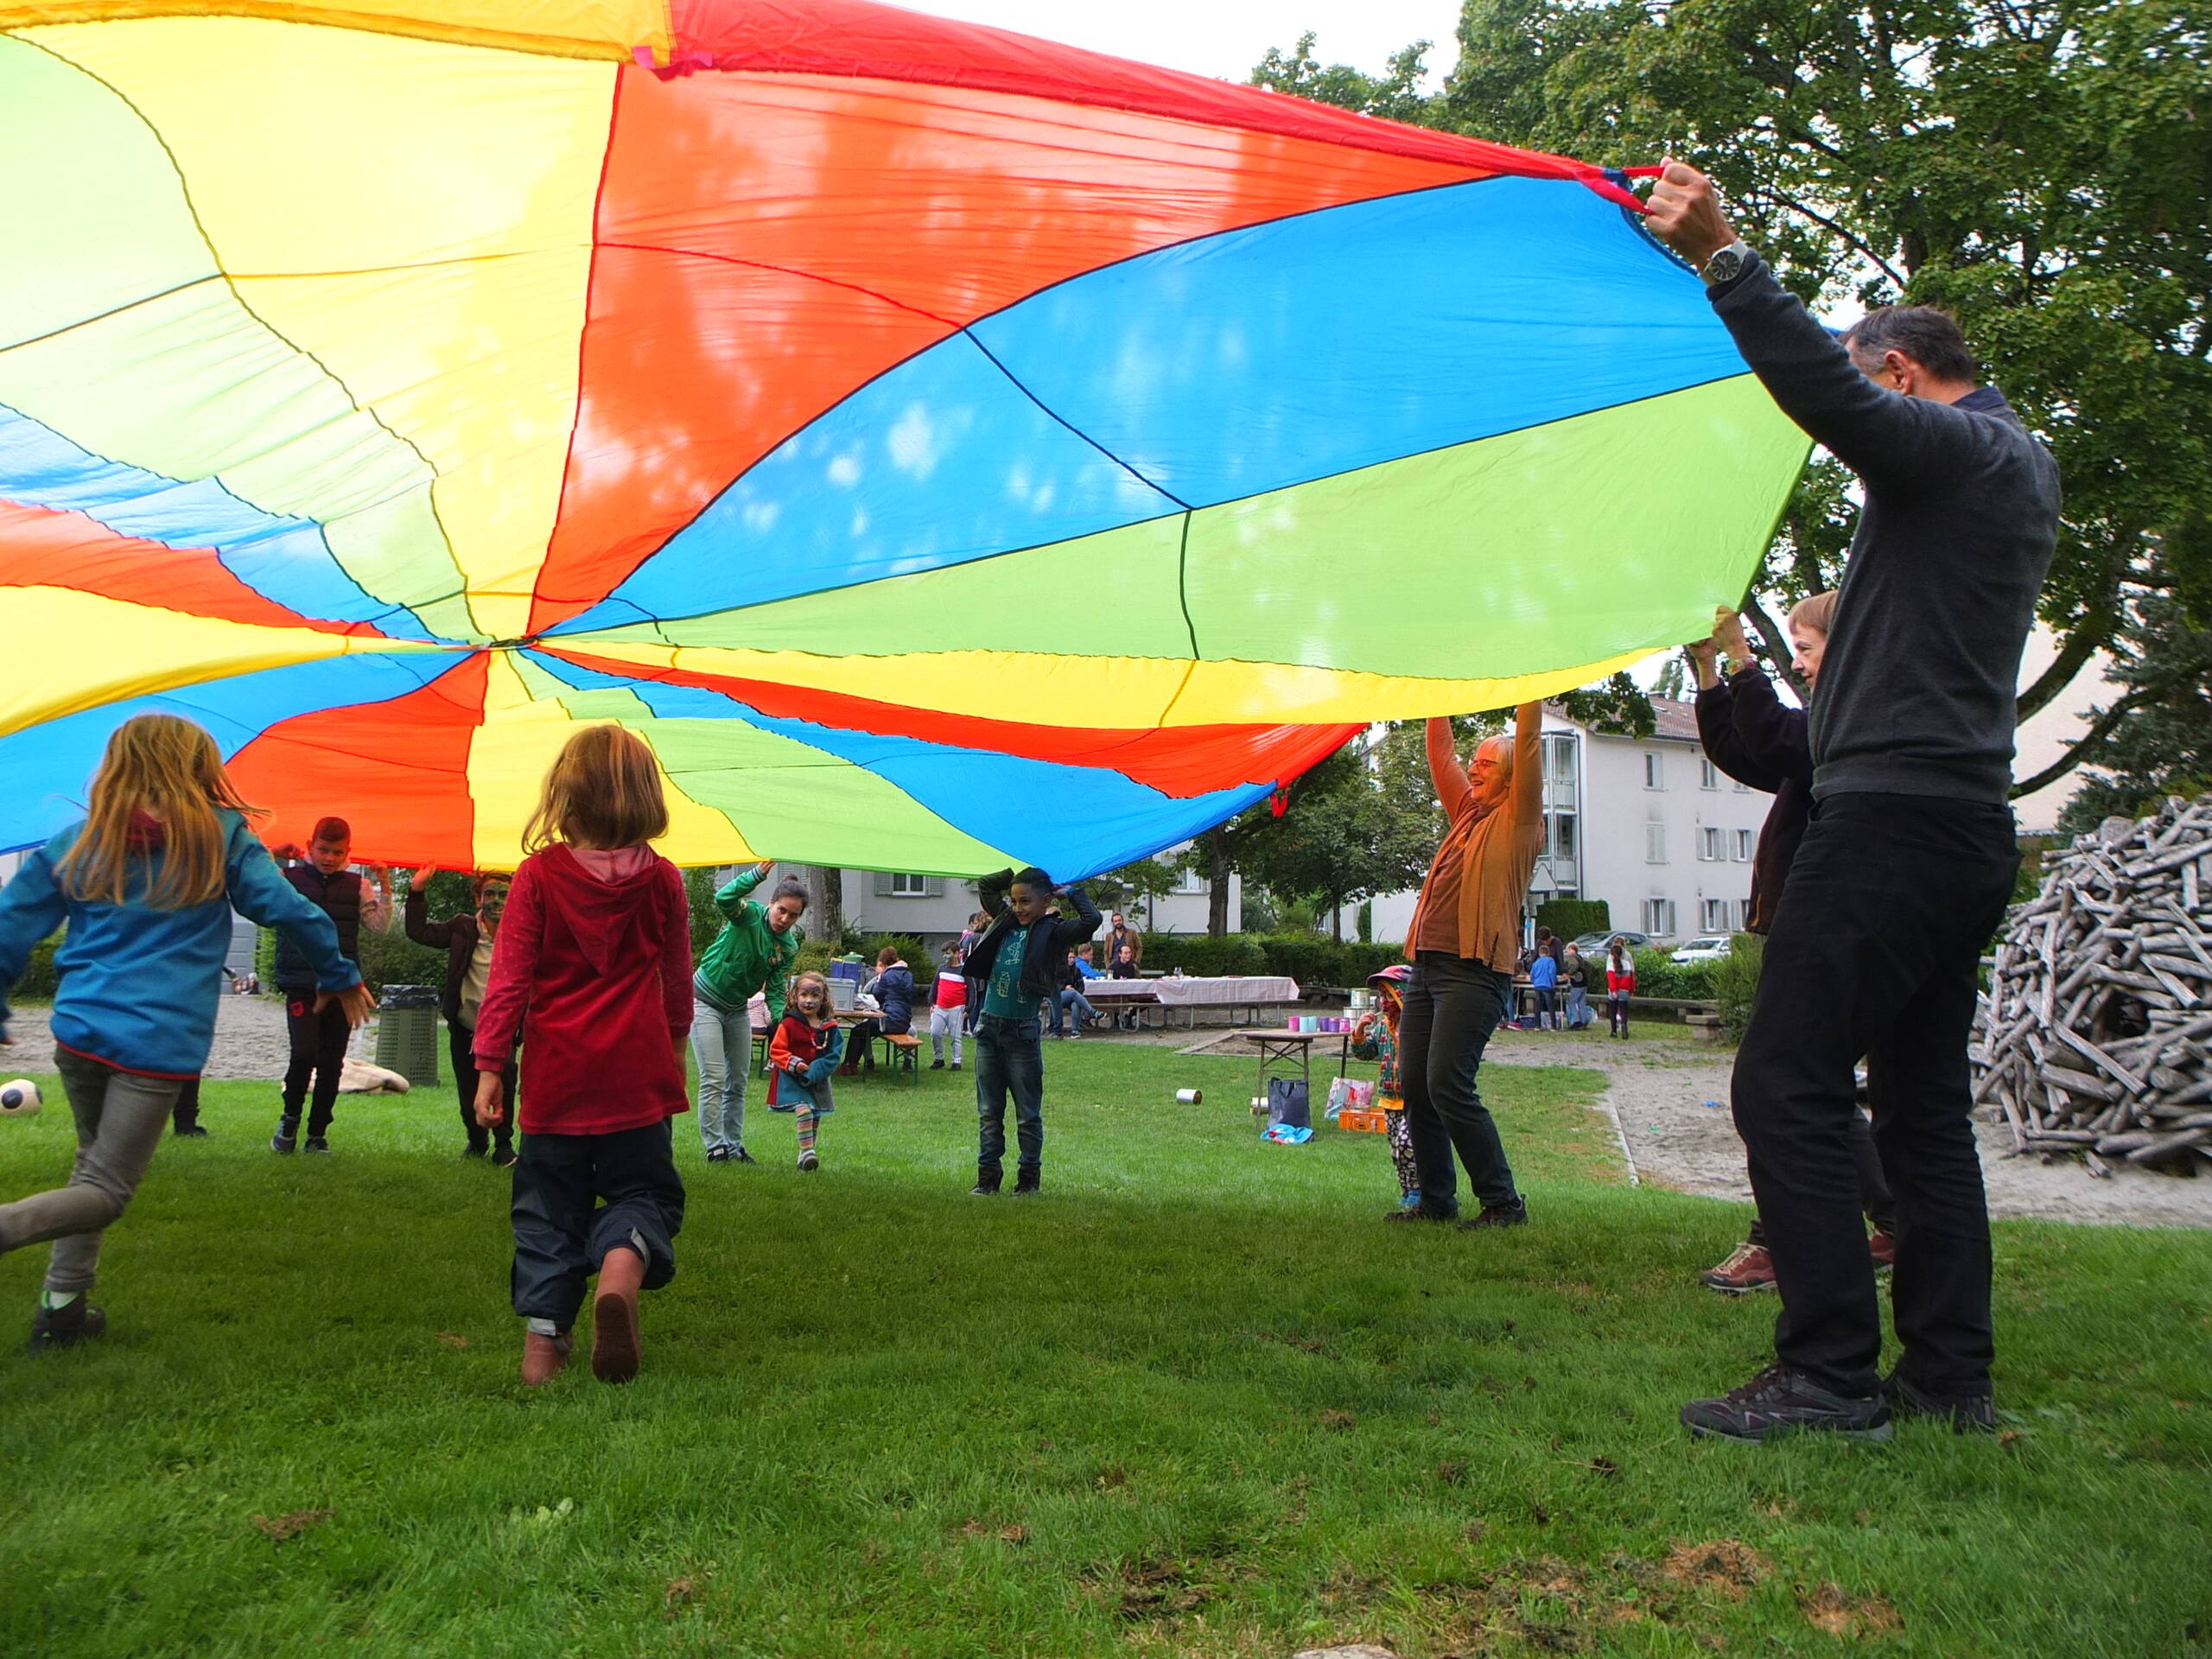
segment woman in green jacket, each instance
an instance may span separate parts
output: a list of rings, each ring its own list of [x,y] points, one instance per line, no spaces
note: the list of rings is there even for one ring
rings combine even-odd
[[[744,1110],[753,1034],[748,1003],[756,992],[766,996],[771,1030],[784,1015],[790,971],[805,937],[798,924],[808,902],[803,884],[789,877],[779,883],[766,907],[749,896],[772,870],[772,860],[742,869],[715,893],[715,904],[727,919],[695,969],[692,1046],[698,1077],[697,1118],[708,1162],[754,1162],[743,1146]]]

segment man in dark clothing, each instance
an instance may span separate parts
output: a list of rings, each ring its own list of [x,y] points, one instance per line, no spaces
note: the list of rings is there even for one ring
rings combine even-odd
[[[1750,1026],[1738,1055],[1732,1098],[1784,1305],[1775,1333],[1778,1363],[1725,1397],[1690,1402],[1681,1418],[1694,1432],[1750,1440],[1804,1427],[1886,1439],[1891,1414],[1934,1415],[1960,1428],[1992,1427],[1989,1224],[1971,1124],[1967,1050],[1981,950],[2001,918],[2019,861],[2008,799],[2018,662],[2055,544],[2060,499],[2056,465],[1995,389],[1975,385],[1974,360],[1948,317],[1919,307],[1875,311],[1836,340],[1739,241],[1703,175],[1670,162],[1651,195],[1649,227],[1702,275],[1715,311],[1781,410],[1859,475],[1865,493],[1810,721],[1815,812],[1777,904]],[[1848,1141],[1855,1058],[1866,1054],[1874,1132],[1897,1203],[1893,1313],[1904,1352],[1888,1380],[1881,1378],[1879,1306]]]
[[[1074,946],[1091,938],[1100,927],[1101,915],[1079,885],[1056,890],[1046,872],[1033,867],[984,877],[978,892],[991,923],[967,955],[963,970],[972,985],[981,983],[980,1014],[976,1027],[979,1151],[975,1196],[995,1195],[1001,1184],[1007,1096],[1013,1096],[1019,1149],[1016,1195],[1039,1191],[1043,1135],[1040,1005],[1058,989],[1062,964]],[[1077,913],[1071,919],[1054,909],[1055,895],[1066,897]]]
[[[474,1109],[480,1077],[474,1053],[474,1026],[488,982],[495,939],[511,881],[504,873],[481,873],[474,878],[476,908],[436,923],[428,918],[428,890],[433,870],[425,867],[414,871],[404,905],[404,926],[409,939],[448,954],[441,997],[465,1135],[464,1158],[482,1158],[489,1152],[494,1166],[505,1168],[517,1162],[513,1128],[518,1068],[512,1058],[501,1070],[501,1117],[489,1130],[477,1122]]]
[[[290,1058],[283,1084],[280,1122],[270,1142],[272,1151],[288,1154],[298,1148],[302,1106],[308,1103],[305,1150],[312,1154],[328,1153],[327,1135],[351,1027],[343,1010],[333,1004],[318,1010],[315,971],[289,938],[279,933],[275,977],[286,1005]],[[373,887],[351,868],[351,829],[346,820],[334,817],[321,819],[314,829],[306,861],[288,865],[282,873],[295,888],[329,915],[338,931],[340,952],[358,967],[359,931],[365,923],[376,931],[388,931],[391,919],[388,872],[378,871],[379,884]]]

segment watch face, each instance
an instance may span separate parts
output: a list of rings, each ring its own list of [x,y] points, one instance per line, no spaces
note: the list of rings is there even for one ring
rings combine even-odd
[[[1743,255],[1739,248],[1732,247],[1720,250],[1708,260],[1702,273],[1708,286],[1717,286],[1732,280],[1741,272],[1744,262]]]

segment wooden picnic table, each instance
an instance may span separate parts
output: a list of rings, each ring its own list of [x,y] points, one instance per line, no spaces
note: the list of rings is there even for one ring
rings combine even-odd
[[[1311,1107],[1310,1050],[1316,1042],[1333,1039],[1339,1042],[1339,1077],[1347,1075],[1351,1032],[1302,1032],[1286,1029],[1247,1028],[1237,1034],[1258,1048],[1257,1096],[1264,1100],[1270,1076],[1287,1076],[1290,1065],[1296,1065],[1300,1080],[1306,1085]]]

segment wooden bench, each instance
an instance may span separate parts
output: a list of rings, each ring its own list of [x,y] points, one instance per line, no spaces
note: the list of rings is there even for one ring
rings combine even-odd
[[[876,1039],[884,1046],[885,1065],[895,1072],[903,1068],[912,1081],[918,1084],[918,1053],[923,1045],[921,1039],[910,1032],[899,1033],[878,1033]]]

